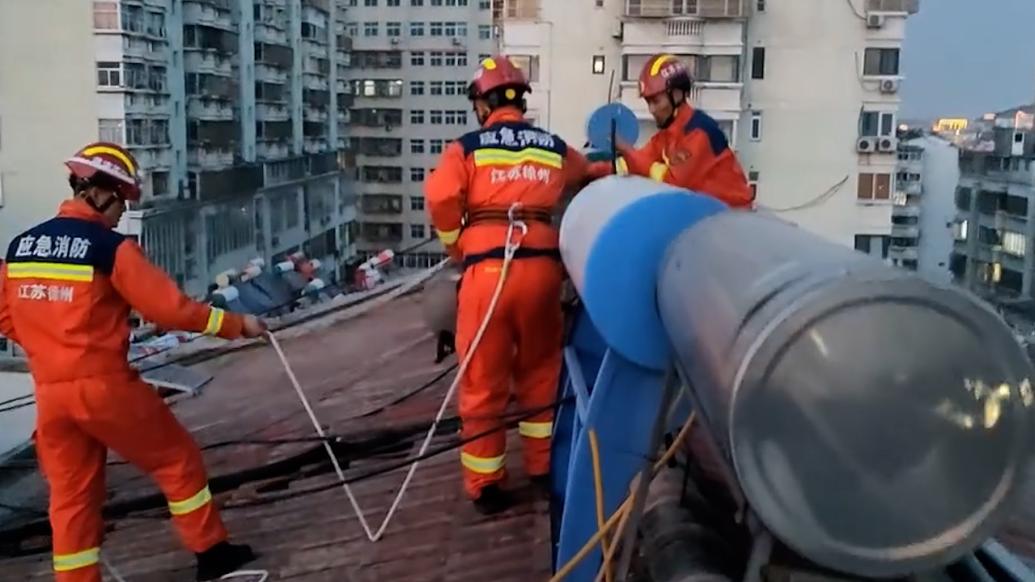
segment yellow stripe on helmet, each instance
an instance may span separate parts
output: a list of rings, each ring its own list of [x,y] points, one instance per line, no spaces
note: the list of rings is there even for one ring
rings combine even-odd
[[[82,155],[87,156],[92,156],[100,154],[107,154],[115,157],[121,161],[126,167],[131,175],[137,172],[135,165],[126,154],[119,150],[108,146],[99,145],[97,146],[93,146],[83,150]]]
[[[662,66],[666,63],[676,59],[677,58],[670,54],[664,54],[656,58],[651,67],[650,71],[650,75],[654,76],[658,75]]]

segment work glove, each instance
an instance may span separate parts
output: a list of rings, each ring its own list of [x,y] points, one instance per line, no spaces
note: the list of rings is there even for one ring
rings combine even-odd
[[[243,316],[242,335],[246,338],[254,338],[262,336],[267,331],[268,327],[265,321],[254,315],[247,314]]]

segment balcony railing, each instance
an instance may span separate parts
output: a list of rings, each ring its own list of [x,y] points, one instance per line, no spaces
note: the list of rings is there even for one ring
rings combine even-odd
[[[625,16],[629,17],[652,18],[665,18],[675,16],[694,16],[702,18],[737,18],[746,16],[745,0],[626,0]]]
[[[701,20],[684,18],[671,18],[666,23],[666,32],[669,37],[687,37],[700,36],[703,31],[703,23]]]
[[[915,14],[919,12],[920,0],[867,0],[866,8],[868,12],[898,12],[902,13]]]

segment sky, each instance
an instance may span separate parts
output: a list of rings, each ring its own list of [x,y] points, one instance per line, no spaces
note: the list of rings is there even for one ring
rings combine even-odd
[[[1006,109],[1035,101],[1035,0],[921,0],[920,12],[909,19],[901,70],[906,77],[902,88],[904,101],[900,115],[905,119],[925,119],[946,116],[977,117],[984,113]]]

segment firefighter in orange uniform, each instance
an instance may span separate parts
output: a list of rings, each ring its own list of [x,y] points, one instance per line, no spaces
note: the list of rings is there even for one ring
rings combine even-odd
[[[482,128],[460,137],[446,148],[439,163],[426,182],[426,198],[431,221],[450,256],[464,265],[458,300],[456,346],[461,359],[465,357],[484,318],[500,277],[506,277],[498,303],[460,385],[459,406],[464,438],[498,427],[508,404],[512,382],[518,406],[525,411],[543,410],[519,424],[525,468],[535,483],[543,487],[547,484],[554,401],[561,364],[563,321],[560,298],[563,273],[558,247],[558,231],[552,224],[552,214],[565,191],[579,187],[590,178],[590,165],[584,156],[557,137],[524,121],[525,93],[532,91],[523,72],[506,56],[500,55],[483,60],[467,92]],[[465,490],[479,511],[489,514],[504,510],[510,502],[503,490],[506,434],[498,431],[462,446],[461,459]],[[527,232],[506,274],[500,271],[510,218],[526,222]]]
[[[642,149],[637,150],[625,144],[618,144],[617,148],[622,157],[619,163],[619,171],[648,177],[676,186],[718,198],[733,208],[751,208],[754,196],[741,167],[729,145],[724,133],[714,119],[688,102],[688,98],[692,85],[692,78],[685,64],[672,55],[660,54],[652,57],[645,63],[639,78],[639,93],[646,101],[659,130]]]
[[[62,204],[57,216],[13,238],[0,274],[0,332],[24,348],[36,387],[37,420],[34,438],[40,465],[50,489],[50,517],[53,534],[53,567],[60,582],[101,582],[100,549],[104,528],[101,509],[105,500],[105,468],[108,447],[152,477],[166,496],[175,527],[185,547],[197,554],[197,580],[215,579],[256,558],[248,546],[227,543],[228,534],[213,502],[199,448],[153,389],[143,382],[127,361],[130,330],[128,322],[131,308],[163,328],[203,332],[228,339],[261,336],[266,325],[254,316],[233,314],[188,299],[160,269],[150,263],[136,243],[113,230],[130,201],[140,200],[138,165],[130,153],[115,144],[97,143],[87,146],[67,161],[74,198]]]

